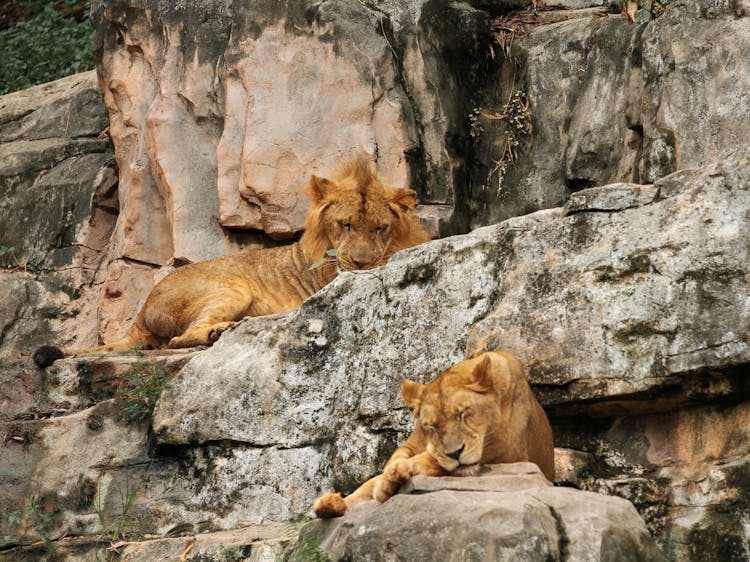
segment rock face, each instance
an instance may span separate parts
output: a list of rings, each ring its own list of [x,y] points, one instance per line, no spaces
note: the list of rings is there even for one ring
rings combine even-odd
[[[145,446],[138,427],[129,428],[133,450],[120,449],[107,466],[113,480],[90,473],[112,518],[121,508],[117,485],[135,491],[130,513],[149,533],[202,532],[282,521],[307,510],[321,490],[349,491],[377,471],[411,429],[411,415],[397,396],[402,376],[425,381],[464,356],[486,348],[506,348],[525,360],[534,387],[550,415],[556,435],[558,481],[586,489],[620,495],[634,502],[666,556],[689,560],[740,560],[747,537],[742,526],[749,455],[745,370],[750,356],[747,267],[748,229],[742,228],[750,205],[750,151],[744,150],[703,168],[673,174],[649,187],[618,184],[579,192],[566,208],[545,211],[418,247],[396,255],[385,268],[342,275],[298,311],[274,317],[247,319],[208,349],[193,356],[159,398],[153,421],[153,447]],[[90,508],[51,496],[46,500],[60,506],[49,533],[92,532]],[[68,359],[55,366],[52,396],[60,396],[93,377],[82,359]],[[60,458],[53,464],[38,463],[30,480],[38,489],[54,490],[63,474],[80,473],[76,458]],[[66,418],[64,426],[82,424],[108,405],[104,403]],[[78,447],[97,458],[86,439],[110,440],[101,434],[77,437]],[[126,430],[113,409],[106,434]]]
[[[509,465],[495,465],[493,472],[486,476],[462,478],[415,477],[414,491],[420,494],[398,494],[383,504],[372,501],[356,505],[341,518],[327,522],[318,522],[316,530],[322,534],[321,550],[333,561],[346,560],[353,561],[386,560],[402,561],[433,560],[438,552],[441,560],[513,561],[572,560],[609,560],[656,561],[664,558],[632,505],[623,499],[565,488],[553,488],[532,463],[518,463]],[[515,474],[518,464],[534,467],[522,475]]]
[[[395,187],[411,186],[418,190],[428,225],[435,231],[459,218],[441,210],[454,202],[457,184],[467,181],[467,158],[461,142],[468,101],[459,94],[469,91],[483,54],[481,45],[489,27],[489,14],[465,4],[423,0],[379,6],[347,2],[204,2],[175,5],[156,1],[136,4],[124,1],[93,2],[94,45],[100,82],[110,117],[123,192],[121,213],[110,245],[117,262],[108,272],[105,300],[111,316],[99,329],[104,341],[120,336],[135,313],[109,306],[110,294],[118,297],[134,286],[144,289],[140,300],[131,297],[125,307],[137,310],[155,279],[153,269],[220,256],[243,247],[265,246],[300,235],[309,200],[299,192],[312,174],[331,175],[343,160],[362,153],[376,162],[380,175]]]
[[[750,46],[747,3],[714,1],[674,0],[662,16],[649,21],[644,9],[639,16],[639,25],[630,25],[624,17],[586,11],[566,21],[534,27],[526,35],[514,38],[511,59],[498,66],[483,86],[477,104],[482,132],[476,154],[478,164],[471,175],[470,222],[475,227],[541,208],[562,204],[571,194],[583,188],[619,182],[649,184],[677,170],[702,166],[745,144],[750,133],[750,117],[746,110],[750,88],[750,62],[745,54]],[[498,193],[497,174],[490,174],[502,152],[506,122],[488,117],[499,112],[513,92],[521,89],[530,101],[533,129],[516,168],[511,167]],[[554,19],[543,12],[542,19]]]
[[[0,528],[0,560],[42,559],[41,539],[51,539],[70,561],[99,553],[107,537],[159,534],[163,540],[124,547],[131,559],[178,557],[191,546],[182,534],[227,533],[198,539],[192,551],[205,559],[274,557],[280,552],[253,539],[280,535],[266,528],[305,512],[322,490],[349,491],[377,471],[411,429],[411,415],[397,395],[402,376],[426,382],[447,366],[484,349],[508,349],[521,358],[555,428],[558,483],[630,499],[668,560],[737,561],[750,557],[748,361],[750,353],[748,78],[748,7],[742,2],[675,0],[657,20],[640,13],[636,25],[601,10],[541,14],[545,22],[514,38],[511,59],[484,60],[491,18],[516,4],[502,2],[175,2],[93,2],[99,79],[109,113],[117,167],[100,133],[107,125],[91,73],[0,98],[0,260],[0,291],[0,391],[1,475]],[[21,353],[43,342],[87,344],[118,337],[155,282],[176,264],[294,238],[305,203],[295,192],[311,172],[323,174],[354,151],[369,154],[390,181],[418,189],[425,219],[436,232],[451,233],[512,217],[504,222],[411,249],[377,271],[344,274],[295,313],[245,321],[209,350],[181,355],[69,359],[40,374]],[[128,421],[115,388],[136,363],[162,362],[173,378],[159,401],[151,424]],[[507,123],[496,115],[517,88],[528,98],[533,128],[500,190],[486,182],[507,138]],[[536,511],[532,519],[558,537],[557,523]],[[517,504],[519,511],[552,504],[536,498]],[[559,553],[559,541],[528,543]],[[414,510],[419,496],[401,498]]]
[[[107,116],[94,72],[87,72],[12,94],[0,97],[0,265],[0,291],[4,296],[0,308],[0,364],[20,369],[19,352],[27,352],[35,345],[56,341],[67,343],[77,337],[80,341],[91,337],[97,322],[97,304],[104,278],[108,242],[117,213],[117,171],[110,139],[99,135],[107,129]],[[28,408],[28,403],[3,396],[0,403],[12,410]]]
[[[748,443],[744,425],[746,386],[742,375],[750,357],[747,267],[748,230],[743,228],[750,205],[750,154],[746,149],[705,168],[674,174],[652,186],[614,185],[580,192],[567,208],[534,214],[420,247],[396,256],[388,266],[372,273],[343,275],[294,314],[273,319],[247,321],[188,364],[157,406],[154,425],[157,440],[171,445],[232,441],[268,451],[267,463],[288,464],[287,451],[294,449],[320,487],[349,490],[380,467],[395,444],[409,429],[407,412],[397,396],[401,376],[416,377],[424,382],[465,354],[493,348],[508,349],[526,361],[532,382],[551,415],[559,445],[585,451],[578,470],[568,472],[569,481],[589,489],[606,490],[633,499],[666,551],[698,559],[738,551],[747,539],[741,526],[742,512],[728,512],[725,505],[745,505],[739,496],[748,467]],[[316,492],[306,493],[296,480],[287,505],[308,504]],[[709,440],[702,428],[714,427],[720,418],[723,430]],[[710,529],[721,530],[722,542],[705,541]]]
[[[92,3],[98,76],[109,114],[120,176],[119,215],[110,235],[101,307],[95,323],[82,323],[77,345],[120,339],[151,287],[175,265],[290,240],[299,234],[308,201],[299,191],[311,173],[330,175],[341,160],[362,153],[375,160],[382,176],[397,186],[408,185],[419,192],[424,220],[434,233],[453,234],[540,209],[560,206],[578,189],[617,182],[649,184],[679,169],[704,165],[743,144],[750,131],[746,108],[750,65],[743,53],[750,47],[744,3],[674,1],[661,17],[649,21],[642,10],[638,26],[615,14],[606,14],[598,1],[566,3],[578,11],[543,13],[535,20],[556,23],[527,26],[526,33],[517,33],[506,58],[496,44],[494,58],[489,56],[492,18],[520,6],[520,2],[450,2],[443,0],[354,3],[341,1],[164,3],[118,0]],[[531,136],[522,139],[517,165],[509,167],[501,186],[496,171],[507,139],[508,118],[498,118],[507,100],[519,90],[529,102]],[[60,146],[45,146],[45,154],[52,155]]]

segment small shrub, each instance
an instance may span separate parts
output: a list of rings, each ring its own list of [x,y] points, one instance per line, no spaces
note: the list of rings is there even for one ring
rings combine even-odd
[[[497,174],[497,194],[502,190],[503,181],[510,167],[516,164],[523,140],[531,134],[532,126],[530,107],[527,95],[523,90],[517,90],[503,107],[500,114],[490,118],[504,121],[506,125],[505,130],[505,140],[502,153],[488,175],[486,184],[489,188],[493,176]]]
[[[101,490],[98,491],[96,499],[95,511],[102,529],[99,537],[106,537],[113,542],[125,538],[127,529],[131,527],[135,524],[136,520],[130,513],[135,501],[138,490],[138,488],[130,485],[130,480],[126,477],[124,489],[118,482],[117,488],[120,498],[120,512],[113,517],[111,521],[108,521],[101,496]]]
[[[32,493],[26,501],[23,512],[19,510],[11,513],[7,516],[8,526],[14,526],[24,524],[22,536],[27,536],[29,530],[33,529],[36,531],[38,538],[48,545],[51,543],[48,535],[49,531],[49,527],[53,518],[52,514],[45,512],[39,504],[35,493]]]
[[[89,3],[78,0],[61,0],[45,3],[37,13],[27,19],[18,20],[13,26],[0,31],[0,51],[3,55],[3,61],[0,67],[0,95],[27,88],[34,85],[51,81],[72,74],[94,68],[94,64],[91,49],[91,28],[87,17]],[[75,16],[76,12],[80,12],[83,6],[87,15],[79,22]]]
[[[654,0],[651,6],[651,13],[653,18],[657,18],[664,14],[668,5],[669,5],[671,0]]]
[[[474,143],[479,143],[480,138],[484,131],[480,118],[481,112],[479,108],[475,107],[469,115],[468,119],[469,123],[469,134],[471,138]]]
[[[153,363],[138,361],[133,363],[130,370],[125,376],[117,395],[125,401],[125,411],[131,421],[140,422],[150,417],[153,412],[156,402],[164,389],[170,386],[167,380],[169,374],[164,361]]]
[[[305,514],[301,514],[288,522],[283,532],[291,541],[285,552],[283,559],[292,562],[327,562],[330,560],[321,549],[321,542],[322,538],[316,529],[312,528],[305,524],[311,520]]]

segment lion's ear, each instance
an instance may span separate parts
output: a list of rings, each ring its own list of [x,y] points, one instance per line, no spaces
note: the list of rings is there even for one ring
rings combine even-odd
[[[411,409],[415,416],[417,416],[425,387],[425,385],[405,379],[402,380],[401,390],[402,396],[405,402]]]
[[[492,389],[493,383],[490,368],[491,361],[489,355],[485,354],[473,369],[472,376],[473,380],[467,387],[475,392],[484,393]]]
[[[407,188],[386,188],[391,205],[394,206],[397,210],[406,211],[412,210],[416,207],[417,201],[417,195],[415,191]]]
[[[312,175],[307,185],[303,191],[312,197],[313,201],[317,203],[321,202],[335,187],[334,183],[327,179]]]

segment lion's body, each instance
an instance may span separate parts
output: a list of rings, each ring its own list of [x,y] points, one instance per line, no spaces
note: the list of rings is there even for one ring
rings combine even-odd
[[[290,245],[247,252],[241,254],[188,265],[178,268],[153,288],[127,335],[126,349],[138,343],[144,343],[151,347],[186,347],[211,343],[211,335],[247,316],[260,316],[285,312],[299,307],[306,298],[318,291],[334,278],[337,272],[331,267],[325,267],[319,271],[310,270],[299,243]]]
[[[66,354],[87,354],[128,349],[139,345],[176,348],[212,344],[220,333],[244,317],[279,313],[295,309],[307,298],[332,281],[340,270],[369,269],[384,264],[396,251],[428,241],[429,237],[415,216],[416,193],[408,189],[395,189],[384,186],[369,163],[354,159],[343,167],[333,181],[313,176],[306,189],[312,200],[301,239],[292,245],[259,250],[180,267],[161,280],[152,290],[130,329],[120,341],[107,345],[80,350],[62,350]],[[42,368],[61,355],[47,353],[49,345],[35,352],[35,360]]]
[[[442,373],[427,386],[404,380],[402,386],[402,395],[418,419],[415,429],[406,442],[397,449],[386,464],[383,473],[369,480],[345,499],[334,493],[325,494],[316,500],[314,510],[319,517],[341,516],[351,504],[374,498],[382,502],[391,497],[401,485],[415,475],[476,475],[481,465],[525,461],[535,462],[550,481],[554,481],[554,451],[552,431],[545,413],[531,390],[521,365],[512,354],[505,352],[488,352],[476,358],[463,361]]]

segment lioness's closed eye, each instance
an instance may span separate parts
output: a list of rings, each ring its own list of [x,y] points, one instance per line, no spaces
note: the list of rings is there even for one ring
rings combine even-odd
[[[402,397],[417,419],[415,430],[403,445],[397,449],[386,464],[383,473],[369,480],[346,498],[337,493],[328,493],[316,499],[313,508],[318,517],[334,517],[342,515],[354,503],[374,498],[382,502],[391,497],[401,485],[415,475],[473,475],[478,473],[481,464],[526,461],[535,462],[550,481],[554,481],[554,452],[552,431],[544,411],[532,392],[519,361],[509,352],[487,352],[476,358],[463,361],[445,371],[426,386],[406,379],[402,383]]]
[[[85,354],[128,349],[135,346],[176,348],[212,344],[222,332],[244,317],[274,314],[296,309],[307,298],[332,281],[340,270],[368,269],[383,265],[396,251],[428,241],[429,237],[415,216],[416,193],[409,189],[395,189],[383,185],[370,163],[363,160],[352,160],[344,166],[332,180],[312,176],[305,190],[313,200],[306,218],[305,231],[298,242],[291,245],[255,251],[183,266],[168,275],[154,287],[125,337],[113,344],[80,350],[64,350],[46,345],[35,352],[34,361],[42,368],[66,354]]]

